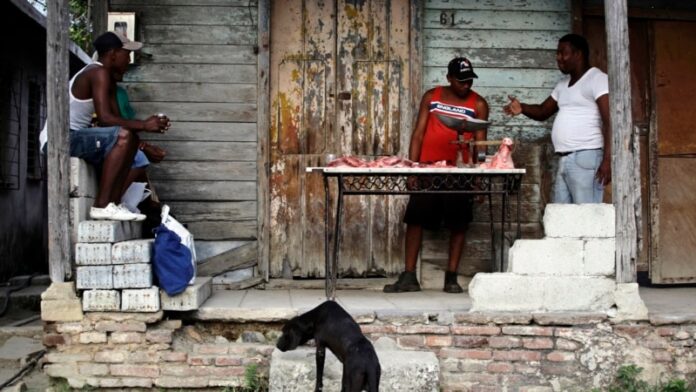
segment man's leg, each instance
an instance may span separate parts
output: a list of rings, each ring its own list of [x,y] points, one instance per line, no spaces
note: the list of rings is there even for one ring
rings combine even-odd
[[[423,230],[421,225],[407,224],[407,227],[405,239],[405,270],[409,272],[415,272],[419,253],[422,241]]]
[[[596,174],[602,159],[602,149],[590,150],[579,151],[568,156],[568,160],[566,178],[566,182],[572,198],[572,202],[576,204],[587,203],[601,203],[603,196],[603,186],[596,180]]]
[[[103,163],[102,173],[99,190],[95,202],[96,207],[102,208],[110,202],[119,204],[122,195],[124,184],[136,153],[138,144],[138,137],[132,132],[122,128],[119,130],[116,142],[111,150],[106,156]]]
[[[464,291],[457,281],[458,271],[459,264],[465,243],[466,229],[457,228],[451,230],[450,234],[449,257],[447,269],[445,273],[445,279],[443,291],[450,293],[460,293]]]
[[[569,158],[570,154],[569,156],[562,157],[558,160],[558,164],[557,171],[553,188],[553,203],[567,204],[572,203],[571,193],[566,182],[566,168],[567,164],[566,162]]]
[[[146,167],[139,167],[137,168],[130,168],[123,186],[121,193],[123,195],[131,184],[135,182],[147,182]]]

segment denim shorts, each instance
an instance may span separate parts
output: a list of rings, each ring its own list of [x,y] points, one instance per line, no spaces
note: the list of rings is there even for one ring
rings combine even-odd
[[[103,127],[85,128],[77,130],[70,130],[70,156],[80,158],[94,165],[101,165],[117,141],[120,126],[113,126],[111,127]],[[132,168],[141,168],[149,165],[149,161],[143,152],[139,150],[135,156]]]

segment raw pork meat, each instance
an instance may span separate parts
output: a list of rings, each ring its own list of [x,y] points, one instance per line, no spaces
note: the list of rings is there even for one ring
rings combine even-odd
[[[511,156],[513,141],[509,138],[504,138],[498,151],[494,156],[490,162],[485,162],[478,166],[481,168],[488,169],[514,169],[514,164]]]
[[[332,161],[327,164],[327,167],[345,167],[368,168],[438,168],[453,167],[444,160],[428,164],[414,162],[408,159],[395,156],[386,156],[378,158],[373,161],[367,161],[357,157],[351,156],[343,156]]]

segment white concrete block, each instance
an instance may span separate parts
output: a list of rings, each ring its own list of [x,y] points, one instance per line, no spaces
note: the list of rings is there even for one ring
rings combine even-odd
[[[75,261],[77,265],[107,265],[111,264],[111,243],[77,243],[75,246]]]
[[[163,310],[183,311],[197,310],[210,296],[212,292],[212,277],[197,277],[192,285],[188,286],[185,291],[175,296],[171,297],[161,290],[161,305]]]
[[[615,290],[616,286],[615,280],[602,277],[572,276],[565,276],[563,277],[550,277],[543,283],[544,287],[544,310],[549,312],[572,311],[587,311],[608,312],[614,304],[613,294]]]
[[[89,211],[94,202],[94,199],[90,197],[77,197],[69,199],[69,222],[71,238],[71,243],[73,244],[77,243],[78,233],[78,227],[79,223],[89,219]]]
[[[76,287],[79,289],[113,289],[113,266],[83,266],[81,267],[77,267],[76,272]]]
[[[87,290],[83,292],[82,301],[83,311],[120,311],[120,291],[116,290]]]
[[[562,237],[569,238],[611,238],[615,237],[615,212],[612,204],[547,204],[543,222],[546,236],[554,238]]]
[[[151,264],[145,263],[138,264],[131,264],[113,265],[113,287],[118,289],[123,288],[148,288],[152,286],[152,273]]]
[[[113,244],[111,252],[113,265],[114,264],[145,263],[150,263],[151,260],[152,250],[154,239],[142,239],[140,240],[133,240],[120,242]]]
[[[546,239],[526,240],[522,239],[516,240],[509,252],[508,272],[526,275],[581,275],[583,272],[583,241],[578,239],[568,239],[544,238]]]
[[[70,196],[75,197],[95,197],[97,192],[98,186],[97,175],[95,167],[83,160],[78,158],[70,157]]]
[[[607,239],[596,239],[586,240],[584,246],[584,275],[615,276],[615,238],[609,238]]]
[[[100,220],[90,220],[81,222],[78,226],[78,242],[89,243],[100,242],[102,243],[107,242],[112,243],[124,241],[139,237],[140,235],[141,222],[128,222]]]
[[[159,289],[156,285],[146,289],[124,289],[121,294],[122,298],[121,305],[121,310],[128,312],[156,312],[160,310],[160,304]]]
[[[568,311],[608,311],[614,303],[615,282],[611,279],[599,277],[571,276],[540,276],[520,275],[509,273],[478,273],[470,283],[469,290],[472,301],[472,311],[502,311],[521,312],[526,311],[545,312]]]
[[[527,276],[509,273],[477,273],[469,284],[468,291],[472,301],[472,311],[539,311],[543,305],[544,297],[544,287],[537,282],[545,278]]]
[[[645,304],[639,294],[639,287],[637,283],[620,283],[616,285],[615,297],[614,297],[617,308],[617,312],[614,318],[617,321],[636,320],[648,320],[648,310]]]

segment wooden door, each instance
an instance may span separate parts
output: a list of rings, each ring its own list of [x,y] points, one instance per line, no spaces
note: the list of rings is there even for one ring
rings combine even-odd
[[[271,54],[270,205],[270,272],[272,277],[319,277],[324,275],[324,189],[321,175],[305,173],[305,167],[324,165],[325,154],[352,155],[372,159],[380,155],[406,155],[411,124],[411,109],[407,103],[409,95],[409,60],[410,2],[406,0],[342,0],[328,1],[306,0],[273,1],[271,15]],[[338,273],[343,276],[392,275],[403,268],[403,230],[400,222],[405,202],[402,197],[350,196],[344,199],[341,257]]]
[[[696,60],[696,42],[685,37],[696,37],[696,22],[656,21],[654,25],[654,89],[656,116],[656,147],[653,152],[657,167],[657,176],[653,183],[653,195],[657,196],[653,205],[651,255],[651,278],[654,283],[683,283],[696,282],[696,175],[696,133],[693,128],[696,123],[696,111],[692,108],[696,98],[696,76],[693,71]]]

